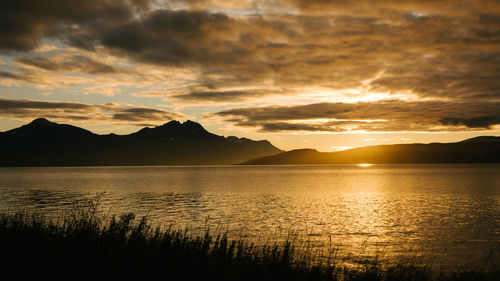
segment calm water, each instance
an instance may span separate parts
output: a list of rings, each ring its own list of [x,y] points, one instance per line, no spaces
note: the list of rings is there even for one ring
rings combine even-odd
[[[81,167],[59,168],[0,168],[0,209],[36,209],[51,213],[69,208],[74,200],[101,195],[103,208],[113,213],[134,212],[139,215],[148,213],[153,222],[188,227],[194,231],[203,228],[207,222],[214,229],[228,231],[230,237],[239,238],[243,233],[255,242],[284,239],[293,231],[299,240],[316,249],[335,248],[340,256],[348,256],[351,263],[368,256],[379,255],[384,259],[411,253],[441,268],[478,268],[486,264],[497,267],[500,263],[500,165],[375,165],[367,168],[354,165],[332,165],[328,166],[206,166],[184,167]]]

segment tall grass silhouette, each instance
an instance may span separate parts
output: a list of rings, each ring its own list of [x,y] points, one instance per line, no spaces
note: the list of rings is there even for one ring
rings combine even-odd
[[[432,272],[428,266],[416,264],[410,258],[395,265],[385,266],[376,260],[368,260],[360,266],[353,268],[347,267],[335,256],[335,252],[321,253],[321,259],[304,244],[294,239],[293,234],[285,242],[269,242],[259,246],[244,238],[232,240],[222,231],[212,233],[207,226],[203,232],[195,234],[185,229],[176,229],[173,225],[166,228],[155,227],[148,222],[147,216],[137,219],[133,213],[128,213],[117,216],[107,214],[101,211],[97,201],[90,200],[77,203],[70,212],[48,217],[35,212],[0,213],[0,252],[3,258],[0,264],[0,280],[291,280],[367,280],[500,280],[500,270],[485,272],[460,272],[444,274]]]

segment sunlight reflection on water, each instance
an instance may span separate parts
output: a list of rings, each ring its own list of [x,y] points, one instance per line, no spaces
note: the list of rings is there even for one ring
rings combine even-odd
[[[500,165],[383,165],[365,166],[355,165],[307,166],[232,166],[188,167],[84,167],[62,168],[0,168],[0,208],[5,210],[36,209],[51,213],[70,208],[76,199],[94,197],[100,192],[103,209],[113,213],[134,212],[138,215],[149,214],[151,222],[189,228],[195,231],[205,226],[206,218],[214,230],[227,231],[230,237],[237,238],[244,234],[255,241],[287,239],[291,231],[313,248],[335,247],[339,255],[350,256],[353,260],[378,254],[389,257],[411,253],[433,261],[438,267],[475,267],[481,265],[491,252],[490,262],[499,265],[500,237]]]

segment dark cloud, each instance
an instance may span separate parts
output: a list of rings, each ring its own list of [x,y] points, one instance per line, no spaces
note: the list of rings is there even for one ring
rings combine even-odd
[[[18,74],[6,71],[1,71],[0,69],[0,77],[10,79],[18,80],[22,80],[22,76]]]
[[[84,35],[89,36],[96,39],[98,43],[136,59],[145,62],[162,65],[175,65],[221,63],[235,63],[236,55],[245,56],[245,49],[228,39],[233,31],[231,25],[235,24],[235,20],[221,13],[211,13],[203,11],[172,10],[157,10],[142,18],[106,29],[97,28]]]
[[[318,122],[303,123],[281,122],[270,122],[262,123],[261,126],[260,131],[267,132],[299,131],[320,132],[345,132],[349,130],[349,128],[354,128],[357,130],[366,130],[377,131],[377,127],[383,128],[383,130],[387,130],[389,128],[385,122],[370,122],[368,126],[367,123],[362,121],[356,121],[344,120],[342,121]],[[397,128],[393,127],[392,129],[400,130],[405,128]]]
[[[23,57],[16,60],[18,62],[23,64],[28,65],[47,70],[61,72],[78,72],[94,74],[108,74],[117,72],[117,70],[111,65],[97,61],[94,59],[81,55],[72,55],[74,56],[65,57],[59,61],[57,56],[37,56]]]
[[[184,115],[163,110],[149,108],[135,107],[129,108],[121,108],[117,110],[117,113],[114,113],[112,119],[117,120],[132,122],[159,121],[170,120],[174,119],[185,118]]]
[[[359,85],[359,80],[369,78],[381,69],[380,65],[365,63],[369,60],[366,48],[362,45],[352,48],[344,43],[339,45],[338,38],[340,37],[365,36],[376,29],[380,30],[373,19],[361,19],[350,17],[343,17],[336,19],[336,24],[342,29],[335,31],[331,29],[331,18],[323,17],[303,16],[263,17],[259,16],[243,18],[230,17],[221,13],[211,13],[207,11],[179,10],[157,10],[140,18],[116,25],[92,28],[71,34],[71,42],[77,46],[92,50],[96,46],[88,46],[89,42],[105,46],[117,55],[124,55],[139,61],[158,65],[175,66],[193,65],[202,67],[200,82],[205,86],[214,88],[245,85],[271,79],[278,85],[314,85],[320,83],[339,88]],[[349,48],[360,55],[342,54]],[[351,45],[356,46],[362,38],[355,38]],[[288,43],[278,43],[274,40],[282,40]],[[84,42],[84,46],[74,42]],[[78,36],[84,39],[77,41]]]
[[[277,92],[270,90],[233,90],[231,91],[194,91],[187,94],[181,94],[172,96],[172,97],[180,100],[195,101],[199,101],[230,102],[238,102],[247,100],[252,99],[258,97],[275,94]]]
[[[8,99],[0,98],[0,112],[1,116],[25,120],[41,117],[41,116],[60,121],[81,121],[85,120],[98,122],[102,122],[108,124],[111,122],[121,122],[125,121],[131,125],[137,125],[136,123],[142,124],[146,121],[153,122],[164,122],[169,120],[186,118],[185,115],[165,110],[130,106],[110,103],[97,105],[92,104],[69,102],[55,102],[20,99]]]
[[[69,0],[18,0],[14,1],[2,1],[0,5],[0,49],[7,50],[22,51],[29,50],[36,46],[41,40],[52,35],[56,35],[58,31],[72,24],[81,24],[85,25],[95,21],[103,20],[107,21],[116,20],[122,20],[131,17],[134,5],[130,5],[130,1],[114,0],[101,0],[91,1]]]
[[[500,123],[498,112],[500,112],[500,102],[488,103],[475,102],[463,103],[454,103],[439,101],[408,102],[397,100],[354,103],[324,103],[290,106],[278,106],[228,109],[214,114],[210,114],[205,117],[220,117],[239,126],[258,128],[263,131],[327,131],[334,132],[355,130],[376,131],[426,131],[462,129],[486,128]]]
[[[59,102],[53,102],[32,100],[20,99],[6,99],[0,98],[0,109],[2,113],[7,114],[10,112],[22,111],[35,109],[36,110],[61,109],[66,110],[87,110],[92,108],[92,106],[88,104],[81,103]]]
[[[411,59],[402,59],[399,64],[386,68],[386,75],[371,82],[371,86],[373,90],[382,92],[386,91],[393,92],[407,91],[410,90],[422,96],[448,98],[453,99],[494,100],[498,101],[500,98],[500,53],[496,50],[483,50],[485,51],[474,53],[445,53],[431,57],[422,56]]]
[[[30,69],[22,69],[19,71],[14,72],[4,71],[0,71],[0,82],[5,85],[17,84],[18,82],[25,83],[32,85],[39,88],[50,88],[56,86],[69,85],[73,86],[77,82],[78,78],[64,77],[59,77],[55,75],[48,75],[39,71],[34,70]]]
[[[99,46],[104,46],[111,54],[130,58],[134,60],[160,66],[179,67],[200,67],[201,71],[198,81],[200,85],[210,88],[228,87],[242,85],[267,79],[272,70],[267,62],[261,59],[256,51],[259,44],[266,42],[259,34],[262,29],[267,29],[265,36],[277,34],[282,30],[276,30],[260,17],[248,20],[229,16],[223,13],[213,13],[208,11],[194,10],[167,10],[163,9],[150,12],[140,17],[116,24],[91,26],[72,33],[61,35],[63,41],[76,47],[92,50]]]
[[[467,118],[447,117],[440,120],[443,125],[454,125],[452,126],[462,125],[466,126],[470,128],[489,128],[494,125],[500,124],[500,115],[492,115],[488,116],[482,116],[471,118]]]
[[[472,9],[479,10],[499,8],[499,1],[495,0],[490,1],[480,0],[454,1],[455,0],[283,0],[287,3],[302,10],[309,11],[323,12],[328,11],[338,12],[355,11],[359,13],[363,12],[368,13],[372,13],[376,10],[392,10],[396,9],[413,10],[424,12],[459,13]]]

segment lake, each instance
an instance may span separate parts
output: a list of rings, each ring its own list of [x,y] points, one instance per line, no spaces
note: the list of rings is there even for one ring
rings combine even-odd
[[[0,168],[0,209],[10,212],[35,209],[49,214],[71,209],[75,200],[100,197],[102,210],[114,214],[133,212],[139,216],[147,214],[152,223],[189,229],[195,233],[209,226],[213,231],[226,232],[230,238],[238,239],[243,236],[256,243],[283,240],[290,236],[313,249],[333,249],[350,264],[377,255],[381,260],[409,255],[441,269],[479,269],[486,265],[499,268],[500,259],[500,164],[457,164],[435,165],[378,165],[236,166],[134,167],[54,167],[32,168]]]

